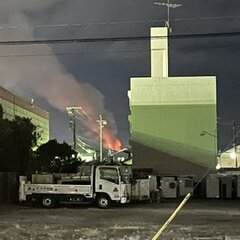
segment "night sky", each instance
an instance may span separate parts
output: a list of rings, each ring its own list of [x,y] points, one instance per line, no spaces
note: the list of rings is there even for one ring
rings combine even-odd
[[[50,112],[50,130],[51,138],[56,138],[60,141],[73,142],[65,106],[81,106],[91,118],[86,120],[83,115],[79,115],[78,127],[78,135],[90,142],[97,139],[96,133],[91,133],[89,120],[93,123],[101,113],[108,121],[112,139],[120,138],[124,146],[128,145],[129,135],[128,117],[129,111],[127,92],[129,88],[130,77],[137,76],[150,76],[150,53],[148,40],[136,41],[110,41],[61,44],[12,46],[0,45],[0,82],[2,86],[29,100],[34,98],[35,103]],[[239,70],[240,62],[240,0],[235,0],[175,0],[183,6],[170,10],[171,25],[173,32],[169,35],[197,34],[195,37],[187,37],[179,39],[169,38],[169,76],[182,76],[211,75],[217,76],[218,110],[218,124],[219,146],[223,150],[232,138],[232,121],[235,120],[237,125],[240,124],[240,100],[239,96],[240,88]],[[41,39],[104,38],[149,36],[151,26],[164,26],[164,21],[166,17],[166,8],[152,4],[156,1],[136,0],[123,0],[119,1],[105,0],[50,0],[46,1],[38,0],[9,0],[0,2],[0,41],[37,40]],[[198,34],[218,33],[215,37],[198,37]],[[221,34],[231,32],[238,33],[233,36]]]

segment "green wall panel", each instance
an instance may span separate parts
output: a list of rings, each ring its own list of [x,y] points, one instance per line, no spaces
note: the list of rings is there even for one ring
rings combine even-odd
[[[134,141],[167,153],[171,155],[183,158],[187,160],[206,167],[214,166],[216,163],[216,150],[217,146],[216,137],[211,136],[210,134],[216,135],[216,105],[212,104],[206,104],[198,105],[155,105],[135,106],[131,106],[131,115],[129,118],[131,126],[132,137],[132,141]],[[210,133],[203,136],[199,135],[204,131]]]

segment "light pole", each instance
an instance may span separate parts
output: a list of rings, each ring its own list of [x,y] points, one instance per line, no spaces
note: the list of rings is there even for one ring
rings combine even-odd
[[[170,8],[175,8],[183,6],[181,5],[183,4],[170,3],[170,0],[166,0],[168,1],[166,3],[160,2],[154,2],[155,5],[167,7],[167,19],[165,21],[165,28],[166,26],[169,30],[169,32],[172,32],[172,30],[170,26]]]
[[[100,162],[102,162],[103,158],[103,127],[107,125],[107,121],[103,119],[101,113],[99,116],[99,120],[95,121],[99,123],[99,144],[100,158]]]

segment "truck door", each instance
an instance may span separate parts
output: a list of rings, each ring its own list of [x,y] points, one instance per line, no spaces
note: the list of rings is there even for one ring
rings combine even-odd
[[[112,201],[113,200],[120,200],[120,190],[121,192],[120,183],[120,178],[119,171],[116,167],[106,166],[99,166],[98,168],[97,166],[96,173],[95,186],[96,192],[100,193],[104,193],[108,194]]]

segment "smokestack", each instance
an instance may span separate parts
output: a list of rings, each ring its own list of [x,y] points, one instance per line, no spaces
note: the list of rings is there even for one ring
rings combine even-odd
[[[168,77],[168,28],[164,27],[153,27],[155,28],[151,28],[151,77]]]

